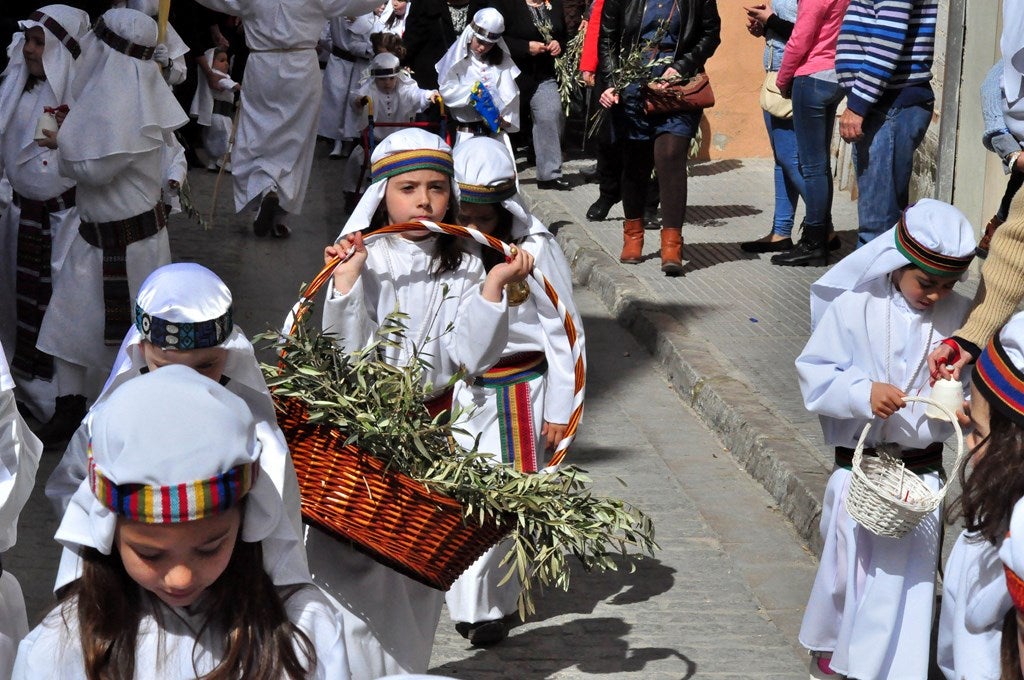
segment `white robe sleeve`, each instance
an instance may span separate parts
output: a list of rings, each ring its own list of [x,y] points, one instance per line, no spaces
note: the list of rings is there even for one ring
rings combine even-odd
[[[130,153],[120,153],[101,158],[81,161],[70,161],[60,158],[59,163],[60,173],[66,177],[82,184],[99,185],[104,185],[109,183],[123,171],[130,166],[135,155]]]
[[[450,70],[447,76],[439,86],[439,91],[446,106],[451,107],[469,106],[472,88],[476,81],[466,83],[464,64],[456,64]]]
[[[323,332],[333,334],[345,351],[352,352],[367,347],[373,340],[379,324],[375,320],[376,316],[368,309],[362,277],[365,273],[358,278],[350,291],[344,295],[335,291],[333,279],[329,284],[323,312],[322,324]]]
[[[843,321],[841,295],[829,307],[795,362],[806,408],[815,414],[839,418],[855,418],[868,419],[872,417],[870,398],[872,378],[860,368],[853,365],[852,358],[866,349],[859,346],[847,323]]]
[[[8,550],[16,542],[18,517],[33,488],[43,446],[27,426],[18,411],[13,391],[5,390],[0,393],[0,552]]]
[[[323,0],[323,6],[326,17],[330,18],[344,15],[347,16],[358,16],[373,12],[380,4],[379,0]]]
[[[316,670],[309,677],[314,680],[348,680],[351,676],[350,666],[344,641],[344,624],[341,616],[315,586],[306,586],[293,594],[284,604],[291,620],[312,642],[316,655]]]
[[[71,498],[87,476],[88,422],[83,422],[76,431],[69,442],[64,454],[61,460],[51,474],[45,485],[45,494],[51,502],[57,517],[63,517]]]
[[[509,339],[509,320],[507,300],[503,292],[501,302],[492,302],[484,299],[481,293],[485,275],[483,265],[479,258],[472,257],[461,274],[465,283],[460,296],[458,315],[455,320],[454,332],[446,334],[443,339],[443,346],[454,362],[464,368],[469,376],[480,375],[496,363]]]

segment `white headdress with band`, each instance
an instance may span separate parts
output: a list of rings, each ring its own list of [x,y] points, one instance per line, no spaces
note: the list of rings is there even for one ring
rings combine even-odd
[[[162,524],[192,521],[222,512],[245,500],[246,506],[239,540],[263,543],[264,567],[276,585],[310,582],[298,535],[286,517],[280,495],[259,466],[260,447],[255,430],[256,424],[245,401],[188,367],[172,365],[128,381],[95,410],[90,422],[90,449],[89,474],[73,496],[55,538],[71,550],[87,546],[109,555],[113,545],[118,518]],[[56,585],[57,589],[71,581],[72,574],[65,574]]]
[[[950,204],[931,199],[923,199],[906,209],[896,225],[846,257],[810,286],[811,328],[815,327],[830,303],[844,291],[853,290],[867,282],[911,264],[937,276],[959,276],[965,278],[976,247],[974,229],[962,212]]]

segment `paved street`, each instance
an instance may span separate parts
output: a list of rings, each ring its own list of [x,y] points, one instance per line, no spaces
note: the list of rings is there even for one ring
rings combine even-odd
[[[806,285],[820,270],[780,270],[740,253],[736,243],[766,233],[770,212],[770,165],[736,161],[690,179],[691,224],[684,231],[692,262],[681,279],[661,278],[656,259],[633,268],[617,265],[619,222],[585,225],[581,216],[595,195],[591,186],[560,193],[538,192],[524,179],[545,218],[558,229],[579,278],[589,285],[576,293],[587,330],[590,370],[586,416],[569,460],[592,472],[598,492],[629,499],[654,517],[662,550],[631,573],[588,574],[574,571],[571,593],[546,592],[537,616],[514,630],[508,642],[488,651],[471,649],[442,615],[432,671],[460,678],[574,678],[588,676],[648,678],[804,678],[805,659],[795,640],[815,561],[799,538],[809,527],[791,525],[787,497],[764,480],[790,485],[793,479],[779,472],[764,473],[759,484],[737,462],[756,468],[749,460],[769,443],[771,451],[807,450],[823,488],[827,465],[815,424],[794,401],[792,361],[806,337]],[[339,163],[328,162],[321,146],[305,215],[293,221],[294,238],[284,242],[253,238],[247,216],[232,215],[229,180],[226,176],[213,229],[207,232],[178,217],[172,223],[174,259],[199,261],[217,270],[236,294],[237,321],[251,334],[280,324],[300,285],[319,270],[322,248],[340,229]],[[4,558],[4,566],[21,579],[33,616],[45,611],[58,551],[50,539],[56,523],[40,489],[55,459],[47,455],[37,490],[23,516],[18,545]],[[195,170],[190,177],[198,206],[208,212],[215,175]],[[852,207],[838,195],[837,223],[850,227]],[[672,353],[686,355],[686,364],[673,363]],[[624,325],[644,342],[639,346]]]

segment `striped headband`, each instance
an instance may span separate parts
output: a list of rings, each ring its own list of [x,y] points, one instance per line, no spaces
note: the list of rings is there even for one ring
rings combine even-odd
[[[34,21],[42,25],[64,45],[76,60],[81,54],[81,47],[77,40],[68,33],[62,25],[53,18],[40,11],[35,11],[29,16],[29,20]]]
[[[937,276],[947,277],[959,275],[966,271],[974,258],[974,253],[961,257],[948,256],[928,248],[913,238],[906,224],[906,211],[904,211],[898,223],[895,238],[895,244],[898,251],[902,254],[913,264],[924,271]]]
[[[94,462],[91,441],[89,447],[89,483],[94,496],[107,508],[120,516],[150,524],[169,524],[198,520],[224,512],[234,505],[250,491],[258,475],[259,465],[255,462],[243,463],[209,479],[168,486],[152,486],[144,484],[129,484],[117,485],[104,476]]]
[[[1004,569],[1007,587],[1015,609],[1020,613],[1024,613],[1024,581],[1008,566],[1004,565]]]
[[[1024,373],[1011,362],[997,334],[993,338],[977,360],[973,376],[973,383],[988,401],[990,405],[1018,424],[1024,426]]]
[[[143,339],[163,349],[189,350],[216,347],[223,343],[229,336],[233,329],[232,309],[230,308],[221,316],[211,320],[196,322],[172,322],[147,313],[136,303],[135,310],[135,325]]]
[[[491,42],[495,42],[502,37],[502,33],[498,32],[491,32],[481,27],[476,23],[471,21],[470,24],[472,32],[479,38]]]
[[[449,176],[454,176],[453,160],[450,152],[440,150],[424,149],[417,149],[392,154],[373,163],[371,167],[371,182],[375,182],[408,172],[418,170],[434,170]]]
[[[392,68],[370,68],[369,72],[372,77],[378,78],[397,76],[401,70],[400,65]]]
[[[476,185],[459,182],[460,194],[460,200],[469,203],[482,204],[499,203],[512,197],[517,193],[516,183],[514,179],[510,179],[495,185]]]
[[[113,49],[134,58],[142,60],[151,60],[154,54],[155,47],[148,47],[134,43],[116,33],[106,25],[102,18],[100,18],[93,30],[94,34],[107,45]]]

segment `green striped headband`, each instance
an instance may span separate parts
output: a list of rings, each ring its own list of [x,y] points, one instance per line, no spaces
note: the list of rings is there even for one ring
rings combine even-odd
[[[453,160],[450,152],[434,149],[416,149],[392,154],[373,163],[371,169],[372,182],[377,182],[401,174],[417,170],[435,170],[450,177],[454,176]]]
[[[486,204],[499,203],[512,197],[517,193],[516,183],[514,179],[510,179],[495,185],[476,185],[459,182],[460,196],[460,201],[477,204]]]
[[[898,223],[895,236],[895,244],[898,251],[917,267],[926,272],[941,277],[949,277],[961,275],[968,269],[974,257],[974,253],[961,257],[949,256],[928,248],[912,237],[906,223],[906,210],[902,213]]]

